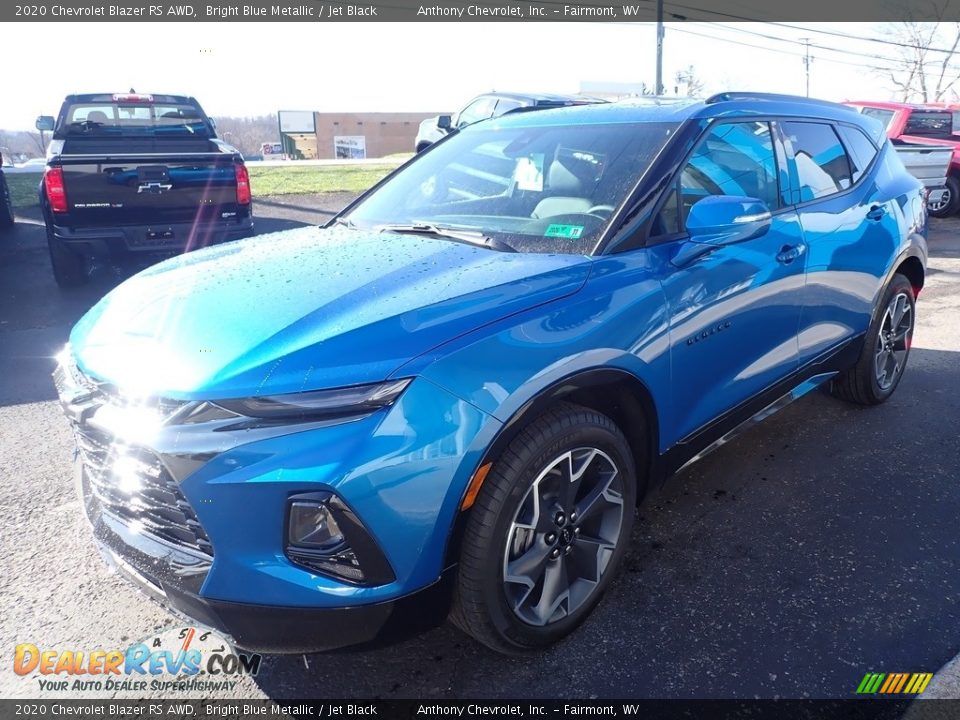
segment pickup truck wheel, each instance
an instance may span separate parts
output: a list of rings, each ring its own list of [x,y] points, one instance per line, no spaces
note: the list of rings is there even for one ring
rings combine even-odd
[[[562,402],[526,427],[494,462],[478,494],[464,536],[451,619],[460,628],[490,648],[508,655],[545,647],[567,635],[583,622],[609,585],[626,550],[634,517],[637,484],[631,451],[621,431],[611,419],[588,408]]]
[[[846,401],[862,405],[875,405],[883,402],[893,394],[903,374],[909,353],[915,321],[915,299],[912,284],[904,275],[896,274],[885,291],[873,322],[866,335],[861,356],[856,365],[838,376],[831,382],[831,390],[835,396]]]
[[[952,216],[960,209],[960,181],[954,177],[948,177],[946,183],[946,195],[942,201],[938,203],[932,203],[928,205],[928,211],[931,216],[939,218],[944,218]]]
[[[0,227],[11,227],[14,223],[14,213],[8,187],[5,178],[0,174]]]
[[[54,277],[58,285],[62,288],[68,288],[80,286],[87,281],[87,265],[83,256],[68,247],[54,236],[49,224],[47,230],[47,241]]]

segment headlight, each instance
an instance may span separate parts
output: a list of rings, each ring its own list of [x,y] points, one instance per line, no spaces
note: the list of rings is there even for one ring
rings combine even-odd
[[[290,496],[287,510],[285,548],[288,558],[294,563],[314,571],[356,584],[367,585],[382,585],[393,581],[395,576],[386,558],[369,532],[354,513],[339,497],[329,492],[314,492]]]
[[[390,405],[398,398],[410,382],[410,378],[404,379],[318,391],[220,401],[215,402],[221,407],[238,414],[255,418],[301,421],[340,418],[370,414],[376,410]]]

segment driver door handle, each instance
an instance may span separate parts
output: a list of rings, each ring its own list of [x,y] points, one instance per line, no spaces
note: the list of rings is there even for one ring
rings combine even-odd
[[[804,243],[799,243],[795,245],[784,245],[776,256],[777,261],[783,264],[789,264],[798,259],[803,255],[806,247]]]
[[[881,205],[873,205],[867,213],[866,216],[868,219],[876,221],[882,219],[886,213],[886,208]]]

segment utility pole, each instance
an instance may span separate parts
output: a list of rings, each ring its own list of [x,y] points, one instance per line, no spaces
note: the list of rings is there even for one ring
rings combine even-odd
[[[810,55],[810,38],[799,38],[805,45],[805,57],[802,59],[805,67],[806,81],[806,97],[810,97],[810,65],[812,61]]]
[[[663,23],[664,5],[662,0],[657,0],[656,51],[656,66],[655,95],[659,96],[663,95],[662,69],[664,28]]]

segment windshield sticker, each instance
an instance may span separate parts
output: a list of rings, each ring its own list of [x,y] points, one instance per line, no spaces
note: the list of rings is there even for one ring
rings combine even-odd
[[[583,230],[583,226],[578,225],[550,224],[547,228],[544,234],[545,237],[555,237],[573,240],[581,237]]]
[[[543,192],[543,176],[544,154],[540,153],[517,159],[514,174],[514,178],[517,190],[539,192]]]

